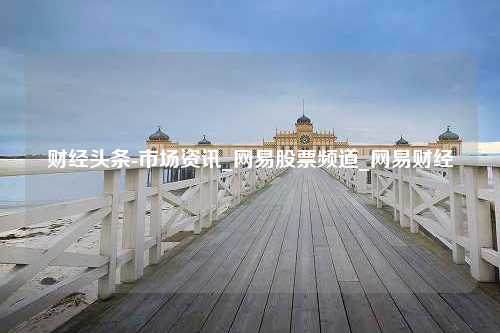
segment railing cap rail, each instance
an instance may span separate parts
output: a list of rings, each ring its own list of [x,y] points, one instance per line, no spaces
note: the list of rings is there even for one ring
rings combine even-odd
[[[130,166],[125,168],[99,167],[94,168],[86,167],[76,167],[67,165],[63,168],[49,168],[49,163],[48,159],[0,159],[0,177],[19,176],[29,175],[48,174],[68,173],[87,172],[124,169],[130,170],[131,169],[147,168],[144,166],[139,166],[139,158],[130,158]],[[234,162],[234,157],[219,157],[219,163],[229,163]],[[99,161],[94,159],[88,159],[87,162],[92,163]]]

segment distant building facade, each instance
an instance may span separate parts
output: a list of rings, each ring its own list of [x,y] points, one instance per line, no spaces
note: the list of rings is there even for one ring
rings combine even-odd
[[[150,135],[146,142],[148,148],[155,151],[168,150],[177,150],[179,155],[190,150],[197,150],[202,154],[207,150],[217,150],[220,157],[227,157],[234,156],[235,150],[252,150],[253,155],[257,155],[257,150],[266,149],[272,149],[274,156],[278,150],[314,150],[318,152],[324,150],[331,150],[352,149],[356,150],[359,156],[369,156],[373,150],[383,150],[408,149],[411,153],[415,150],[451,150],[453,155],[461,155],[462,141],[459,136],[451,131],[449,125],[446,130],[441,134],[436,141],[423,144],[411,144],[401,136],[394,144],[351,144],[348,140],[344,141],[338,141],[334,131],[315,131],[311,119],[303,114],[295,123],[295,131],[276,131],[272,141],[264,141],[260,144],[217,144],[210,141],[203,134],[203,138],[195,144],[182,144],[177,142],[171,141],[170,137],[159,127],[157,131]]]

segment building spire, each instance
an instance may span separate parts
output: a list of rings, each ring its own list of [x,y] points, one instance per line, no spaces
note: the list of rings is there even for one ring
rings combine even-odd
[[[306,115],[305,114],[304,109],[305,109],[304,102],[304,98],[302,98],[302,116]]]

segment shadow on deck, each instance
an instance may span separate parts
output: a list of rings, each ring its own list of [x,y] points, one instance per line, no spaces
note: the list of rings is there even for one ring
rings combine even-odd
[[[110,300],[96,302],[57,331],[62,332],[137,332],[356,332],[395,331],[456,332],[500,332],[500,305],[479,287],[459,266],[453,265],[443,249],[433,250],[432,245],[422,236],[409,235],[384,220],[383,212],[375,209],[362,197],[352,193],[323,171],[315,169],[295,169],[276,179],[273,185],[238,207],[205,234],[189,242],[149,271],[140,282],[120,288],[122,292]],[[491,289],[498,292],[498,285],[492,285]]]

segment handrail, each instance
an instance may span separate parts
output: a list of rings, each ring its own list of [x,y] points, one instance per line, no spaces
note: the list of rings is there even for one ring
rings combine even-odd
[[[369,193],[379,209],[385,205],[392,208],[394,221],[399,221],[401,227],[408,228],[415,234],[422,227],[438,239],[452,251],[453,259],[456,264],[469,263],[471,275],[478,281],[490,282],[495,280],[495,268],[500,267],[500,252],[493,247],[500,239],[500,228],[494,225],[494,221],[500,221],[500,157],[477,157],[467,156],[453,158],[452,168],[433,168],[423,169],[415,168],[412,160],[410,168],[400,168],[388,169],[380,165],[365,172],[357,170],[341,170],[337,168],[329,168],[325,170],[340,180],[343,184],[357,192]],[[363,158],[359,162],[366,166],[370,163],[369,158]]]
[[[209,227],[227,209],[239,204],[243,196],[247,196],[282,173],[286,169],[269,169],[265,171],[254,168],[235,168],[232,158],[222,158],[220,162],[231,163],[232,170],[222,172],[218,169],[201,166],[195,169],[195,178],[163,184],[163,167],[150,168],[150,186],[148,186],[148,169],[142,167],[91,169],[86,168],[48,169],[48,160],[0,160],[0,177],[75,172],[102,172],[104,181],[103,192],[101,196],[22,209],[0,215],[0,233],[65,217],[71,217],[75,220],[52,237],[47,237],[47,246],[39,248],[0,245],[0,263],[14,265],[11,271],[0,277],[0,320],[4,329],[8,329],[55,303],[64,295],[75,291],[98,279],[98,297],[104,299],[113,296],[117,282],[117,270],[120,269],[120,282],[132,282],[141,278],[145,266],[158,263],[163,255],[162,241],[182,231],[191,231],[196,234]],[[43,269],[54,265],[88,268],[78,274],[22,299],[16,298],[16,292]],[[71,251],[67,248],[96,225],[100,225],[100,239],[98,253],[88,254]],[[123,175],[125,180],[125,191],[119,186]],[[146,263],[144,257],[145,250],[149,253]],[[118,216],[123,212],[123,220]]]

